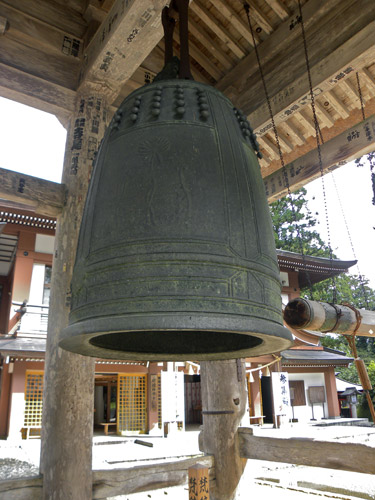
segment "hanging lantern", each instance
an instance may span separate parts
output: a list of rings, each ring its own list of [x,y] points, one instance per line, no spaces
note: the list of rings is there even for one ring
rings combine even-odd
[[[280,283],[272,226],[251,129],[245,117],[215,88],[189,80],[174,79],[150,84],[132,93],[120,106],[104,138],[92,177],[81,228],[72,283],[72,302],[69,326],[65,329],[61,347],[80,354],[102,358],[156,360],[207,360],[245,357],[280,351],[291,346],[292,336],[282,323]]]

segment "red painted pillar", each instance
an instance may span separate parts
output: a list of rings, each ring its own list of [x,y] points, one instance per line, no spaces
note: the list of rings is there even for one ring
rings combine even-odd
[[[340,410],[337,392],[336,382],[335,375],[335,371],[334,367],[326,368],[324,373],[327,399],[328,411],[328,418],[336,418],[340,417]]]
[[[10,393],[11,395],[11,385],[12,375],[9,371],[9,363],[5,363],[3,359],[1,380],[0,403],[0,438],[4,438],[8,437],[9,429],[10,402],[11,400]]]

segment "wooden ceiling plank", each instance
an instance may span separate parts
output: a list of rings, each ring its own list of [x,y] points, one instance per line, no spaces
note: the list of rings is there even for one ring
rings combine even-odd
[[[286,133],[290,135],[298,145],[300,145],[304,144],[305,140],[303,135],[293,123],[289,120],[284,122],[278,126],[285,130]]]
[[[60,184],[24,174],[0,168],[0,197],[6,200],[25,204],[34,208],[36,212],[46,216],[57,217],[61,212],[65,194],[65,186]],[[22,185],[22,190],[18,187]]]
[[[122,86],[130,77],[163,37],[163,32],[161,22],[161,12],[166,0],[141,0],[125,3],[121,0],[116,0],[106,18],[91,41],[84,55],[85,63],[81,73],[80,82],[91,81],[101,84],[109,100],[116,98]]]
[[[3,97],[27,104],[41,110],[61,116],[66,116],[73,112],[76,96],[76,92],[61,86],[23,72],[17,69],[0,63],[0,93]]]
[[[278,15],[281,20],[284,20],[288,18],[290,14],[289,13],[287,8],[283,5],[281,1],[277,0],[265,0],[265,1],[274,12]]]
[[[330,127],[334,125],[335,124],[335,120],[334,119],[328,112],[321,103],[317,100],[315,100],[315,106],[318,119],[325,126]]]
[[[250,21],[251,20],[255,21],[258,25],[266,34],[271,34],[269,33],[273,32],[273,28],[264,15],[261,10],[260,11],[254,3],[254,2],[249,1],[250,9],[249,13],[250,17]]]
[[[27,15],[35,18],[48,24],[80,38],[83,38],[85,32],[87,27],[87,23],[78,12],[66,6],[61,5],[52,0],[40,0],[36,1],[24,0],[1,0],[0,7],[3,4],[14,8],[22,12],[27,12]]]
[[[282,50],[292,45],[295,40],[301,38],[301,31],[298,26],[290,29],[291,23],[294,22],[294,15],[285,21],[269,36],[259,45],[259,55],[263,65],[274,58],[278,53],[282,53]],[[216,86],[220,90],[226,94],[231,87],[237,89],[238,95],[245,89],[249,87],[254,76],[259,71],[255,52],[253,50],[231,70]],[[338,0],[327,0],[322,4],[322,0],[309,0],[302,8],[304,19],[305,30],[317,22],[327,14],[333,7],[337,5]],[[229,96],[234,99],[234,95]]]
[[[278,159],[279,157],[279,152],[277,146],[265,135],[258,139],[260,143],[261,148],[263,146],[269,154],[272,159]]]
[[[316,96],[334,88],[337,84],[341,84],[363,66],[374,60],[375,52],[375,21],[371,21],[367,26],[329,54],[325,45],[321,58],[318,63],[311,67],[311,76],[314,92]],[[308,78],[303,74],[295,79],[292,84],[280,89],[272,95],[271,102],[276,123],[284,121],[310,103]],[[262,136],[272,126],[270,119],[263,119],[268,116],[268,104],[264,102],[254,111],[250,112],[249,119],[255,131]],[[234,104],[245,112],[249,112],[249,108],[255,104],[254,97],[258,93],[258,88],[250,87],[248,92],[242,95],[238,101],[234,100]],[[289,65],[293,65],[292,59]],[[251,97],[252,102],[248,102]],[[327,54],[324,58],[323,53]]]
[[[326,91],[325,95],[327,99],[330,103],[336,110],[342,118],[347,118],[349,115],[349,111],[348,109],[342,100],[338,97],[336,95],[333,91]]]
[[[289,141],[282,131],[278,127],[278,134],[280,145],[285,152],[290,153],[294,148],[293,144]]]
[[[361,105],[358,90],[356,86],[355,87],[349,79],[342,81],[340,84],[341,88],[349,95],[351,100],[356,107],[358,107]],[[366,101],[365,100],[362,94],[363,101]]]
[[[0,63],[10,66],[15,66],[17,69],[61,86],[75,90],[77,84],[79,71],[79,60],[76,58],[66,58],[66,56],[42,52],[36,48],[28,46],[13,38],[5,36],[0,38]]]
[[[321,151],[323,168],[324,173],[331,171],[346,163],[372,151],[375,149],[375,138],[373,133],[369,141],[368,134],[368,126],[371,130],[375,130],[375,115],[371,115],[368,119],[357,124],[330,140],[325,142],[321,147]],[[321,176],[317,151],[315,148],[296,160],[286,165],[290,187],[292,191],[296,190],[317,178]],[[279,169],[263,179],[264,181],[269,202],[273,202],[287,194],[287,190],[282,169]]]
[[[372,35],[372,42],[375,37],[370,32],[369,25],[375,21],[375,12],[372,5],[366,0],[359,0],[355,6],[351,0],[343,0],[342,4],[328,12],[324,20],[315,24],[307,34],[310,63],[313,85],[315,86],[324,79],[320,77],[322,69],[326,70],[329,62],[332,68],[331,78],[327,81],[324,89],[315,89],[318,95],[351,75],[347,65],[343,67],[338,62],[342,61],[349,64],[355,53],[358,57],[365,48],[370,49],[370,43],[362,38],[366,34]],[[299,42],[294,44],[276,57],[263,69],[267,83],[267,89],[272,101],[276,101],[279,107],[284,103],[279,100],[284,97],[279,95],[275,98],[279,88],[288,88],[288,95],[287,100],[294,94],[298,93],[299,89],[295,84],[300,81],[306,82],[306,94],[309,90],[305,59],[301,36]],[[255,96],[264,89],[261,82],[258,78],[245,88],[238,97],[237,105],[249,114],[259,105]],[[334,53],[334,59],[330,56]],[[303,93],[300,98],[304,97]]]
[[[371,93],[374,93],[375,85],[375,79],[374,77],[366,67],[365,67],[361,69],[360,79],[362,74],[365,80],[366,80],[367,84],[370,88]],[[361,80],[360,83],[361,85]]]
[[[209,37],[199,24],[194,21],[195,20],[189,19],[189,30],[192,35],[206,48],[211,52],[212,56],[220,62],[226,70],[230,69],[234,66],[234,62],[232,60],[224,51],[220,49],[217,43],[215,43],[213,39]]]
[[[228,20],[232,25],[245,40],[253,47],[254,45],[250,30],[248,24],[246,24],[233,8],[230,6],[226,0],[210,0],[214,7],[220,11]]]
[[[245,51],[241,48],[229,33],[216,21],[212,17],[206,9],[202,5],[198,0],[193,1],[190,6],[190,7],[201,20],[212,31],[219,37],[222,41],[233,53],[237,58],[242,59],[246,55]]]
[[[306,136],[315,136],[315,128],[313,124],[313,122],[310,118],[307,112],[307,108],[299,112],[296,116],[305,128],[307,132]]]
[[[6,36],[16,38],[30,46],[36,48],[37,46],[49,53],[55,53],[59,55],[73,56],[77,57],[81,54],[82,40],[75,36],[56,27],[54,27],[43,22],[7,5],[3,4],[0,7],[2,13],[8,20],[10,27]]]

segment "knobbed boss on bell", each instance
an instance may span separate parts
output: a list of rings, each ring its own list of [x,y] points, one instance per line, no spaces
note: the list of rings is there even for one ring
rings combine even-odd
[[[72,300],[69,326],[65,329],[61,347],[80,354],[101,358],[139,360],[211,360],[256,356],[286,349],[291,345],[292,335],[282,324],[280,281],[270,215],[257,157],[257,143],[246,117],[221,93],[213,87],[187,79],[161,76],[158,80],[135,91],[123,101],[104,137],[92,176],[80,232],[72,283]]]

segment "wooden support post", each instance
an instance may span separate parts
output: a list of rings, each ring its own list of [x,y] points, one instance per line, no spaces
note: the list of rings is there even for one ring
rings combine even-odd
[[[214,456],[216,476],[216,484],[211,490],[211,500],[230,500],[234,497],[246,463],[239,455],[237,436],[237,429],[246,409],[246,381],[244,363],[240,360],[227,360],[223,361],[207,361],[201,363],[201,381],[203,430],[199,437],[200,450]]]
[[[57,226],[53,266],[46,355],[42,435],[41,470],[43,477],[43,499],[58,500],[62,499],[87,500],[92,498],[92,444],[94,397],[94,372],[95,360],[65,351],[58,347],[58,343],[62,338],[62,329],[67,326],[70,306],[70,286],[81,219],[93,160],[106,126],[106,103],[100,88],[86,86],[78,95],[74,116],[70,120],[62,180],[66,187],[66,200]]]
[[[189,500],[209,500],[209,468],[201,464],[197,464],[189,468],[188,472],[189,492]]]

